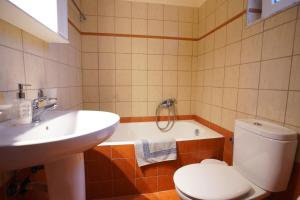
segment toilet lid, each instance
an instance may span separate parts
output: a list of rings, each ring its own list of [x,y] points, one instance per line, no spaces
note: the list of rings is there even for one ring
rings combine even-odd
[[[177,170],[174,175],[174,182],[176,186],[180,191],[189,196],[198,199],[208,199],[212,200],[231,199],[237,198],[247,193],[251,190],[251,187],[245,179],[232,167],[223,165],[213,164],[192,164],[183,167]]]

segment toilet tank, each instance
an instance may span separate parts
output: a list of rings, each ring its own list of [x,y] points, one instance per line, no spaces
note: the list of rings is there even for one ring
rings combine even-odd
[[[293,166],[297,145],[297,133],[294,131],[284,127],[265,121],[253,119],[246,119],[242,120],[236,120],[234,134],[234,145],[233,166],[247,179],[264,190],[272,192],[278,192],[286,190]]]

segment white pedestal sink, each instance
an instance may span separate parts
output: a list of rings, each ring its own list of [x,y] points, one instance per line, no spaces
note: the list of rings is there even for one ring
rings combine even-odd
[[[41,164],[45,165],[46,172],[48,183],[48,187],[49,195],[51,200],[63,200],[67,199],[78,200],[85,200],[85,186],[84,163],[82,152],[97,145],[111,136],[119,123],[119,116],[112,113],[96,111],[52,111],[45,114],[41,123],[37,125],[30,124],[13,126],[10,121],[0,123],[0,172],[10,170],[19,169]]]

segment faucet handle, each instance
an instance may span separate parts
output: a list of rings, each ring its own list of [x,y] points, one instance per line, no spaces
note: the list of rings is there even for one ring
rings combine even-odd
[[[44,93],[42,89],[39,89],[38,92],[38,98],[46,97],[44,95]]]

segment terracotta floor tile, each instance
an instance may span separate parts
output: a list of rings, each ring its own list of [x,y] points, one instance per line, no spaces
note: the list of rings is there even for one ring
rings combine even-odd
[[[177,194],[175,190],[170,190],[166,191],[158,192],[158,194],[159,200],[180,200],[180,199]]]

